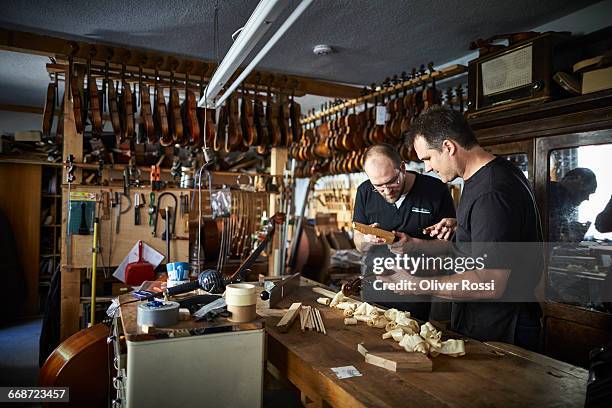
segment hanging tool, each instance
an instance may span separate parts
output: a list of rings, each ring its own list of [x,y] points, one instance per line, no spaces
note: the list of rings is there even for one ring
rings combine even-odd
[[[166,263],[170,263],[170,241],[171,237],[170,232],[170,222],[171,212],[170,214],[171,207],[166,207],[164,210],[165,217],[164,215],[165,225],[164,232],[161,238],[166,240]],[[176,211],[176,208],[173,210]]]
[[[148,211],[149,215],[149,226],[153,226],[156,219],[155,215],[157,210],[156,208],[155,201],[155,193],[151,192],[150,195],[149,207]],[[155,228],[152,233],[154,237],[155,235]]]
[[[111,218],[110,215],[110,200],[111,200],[110,196],[111,196],[109,192],[107,191],[102,191],[101,194],[101,212],[100,219],[103,220],[108,220]]]
[[[130,181],[129,169],[127,165],[123,171],[123,195],[127,196],[129,195]]]
[[[162,189],[164,184],[161,180],[161,172],[160,168],[161,164],[165,157],[165,155],[162,155],[156,164],[151,166],[150,179],[151,183],[151,187],[153,191],[158,191]]]
[[[134,225],[141,225],[141,208],[146,204],[145,197],[143,193],[134,193]]]
[[[172,222],[170,232],[170,239],[174,236],[175,232],[175,228],[176,212],[178,207],[178,203],[177,196],[170,192],[166,192],[161,194],[158,198],[157,207],[160,210],[155,212],[153,223],[153,236],[156,236],[157,232],[158,216],[159,212],[162,211],[162,201],[163,197],[168,196],[172,197],[174,201],[174,207],[169,207],[174,209],[170,215],[171,219],[165,221],[168,222]],[[161,239],[166,240],[166,234],[163,234]]]
[[[132,204],[129,195],[125,195],[115,191],[115,204],[117,207],[115,214],[116,218],[115,227],[115,232],[117,235],[120,231],[120,221],[121,215],[127,213],[130,209]],[[128,205],[122,210],[122,197],[125,196],[128,201]]]
[[[97,263],[97,255],[99,252],[98,234],[99,220],[99,209],[97,212],[95,206],[94,208],[93,238],[92,243],[92,265],[91,288],[90,317],[88,327],[92,327],[95,323],[96,287]]]
[[[78,230],[78,235],[89,235],[89,228],[87,224],[86,211],[87,204],[85,202],[81,202],[80,206],[81,210],[81,217],[80,224]]]
[[[66,239],[66,249],[67,263],[70,264],[71,262],[71,233],[70,229],[71,217],[71,186],[75,179],[74,171],[75,171],[74,161],[74,157],[71,153],[67,158],[67,160],[63,163],[66,168],[68,188],[67,208]]]
[[[189,214],[190,210],[190,198],[188,194],[181,193],[179,198],[180,204],[180,216],[182,217]]]

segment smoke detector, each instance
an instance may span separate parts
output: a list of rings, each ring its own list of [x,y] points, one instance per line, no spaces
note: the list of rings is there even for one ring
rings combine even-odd
[[[333,49],[330,45],[321,44],[314,47],[313,52],[316,55],[327,55],[335,51]]]

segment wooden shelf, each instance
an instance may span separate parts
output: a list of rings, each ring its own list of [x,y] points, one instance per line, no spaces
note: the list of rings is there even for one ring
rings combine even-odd
[[[106,302],[111,303],[114,298],[115,297],[101,296],[96,296],[96,303],[102,303]],[[91,303],[91,298],[89,297],[82,297],[81,296],[80,301],[81,304],[86,303]]]
[[[47,198],[57,198],[62,196],[59,194],[50,194],[44,193],[43,192],[42,197]]]

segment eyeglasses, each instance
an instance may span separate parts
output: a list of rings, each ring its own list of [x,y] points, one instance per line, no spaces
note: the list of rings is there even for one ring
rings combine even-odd
[[[398,170],[398,173],[396,177],[392,180],[382,185],[373,185],[373,189],[372,191],[381,193],[380,192],[384,190],[391,190],[399,186],[400,184],[401,176],[402,172]]]

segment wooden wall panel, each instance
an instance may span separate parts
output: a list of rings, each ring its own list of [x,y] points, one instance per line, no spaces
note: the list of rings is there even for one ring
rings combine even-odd
[[[38,290],[40,235],[41,175],[41,165],[5,163],[0,163],[0,207],[10,220],[16,240],[18,256],[24,272],[27,286],[27,295],[22,306],[23,316],[30,316],[38,314]]]

